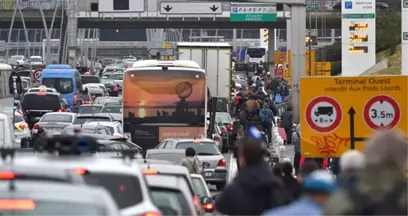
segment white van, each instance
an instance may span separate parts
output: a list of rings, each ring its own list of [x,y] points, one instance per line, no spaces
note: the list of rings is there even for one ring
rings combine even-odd
[[[12,119],[7,116],[6,114],[2,113],[0,113],[0,148],[17,148],[17,147],[14,141],[14,135],[13,128]]]

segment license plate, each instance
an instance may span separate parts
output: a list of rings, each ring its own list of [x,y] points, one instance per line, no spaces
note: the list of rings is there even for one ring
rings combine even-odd
[[[212,172],[206,172],[204,173],[205,177],[211,177],[212,176]]]

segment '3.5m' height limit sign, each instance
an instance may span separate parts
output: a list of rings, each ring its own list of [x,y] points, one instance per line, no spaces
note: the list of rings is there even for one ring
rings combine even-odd
[[[385,130],[398,129],[408,135],[408,76],[359,76],[357,77],[301,77],[300,82],[301,134],[302,145],[301,152],[303,157],[340,157],[343,152],[352,149],[356,149],[362,151],[366,140],[373,136],[375,132]]]

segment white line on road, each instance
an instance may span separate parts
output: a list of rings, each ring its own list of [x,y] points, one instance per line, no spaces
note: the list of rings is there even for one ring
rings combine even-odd
[[[228,184],[233,181],[233,180],[235,177],[237,173],[237,164],[236,160],[233,156],[233,154],[230,155],[230,160],[228,172],[228,177],[227,184]]]

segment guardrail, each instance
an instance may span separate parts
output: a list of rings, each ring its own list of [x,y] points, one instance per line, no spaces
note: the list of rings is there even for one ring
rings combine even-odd
[[[35,0],[0,0],[0,11],[11,11],[15,9],[17,5],[18,5],[20,9],[25,10],[38,10],[42,8],[44,10],[53,10],[56,8],[62,8],[65,4],[66,0],[39,0],[41,1]]]

